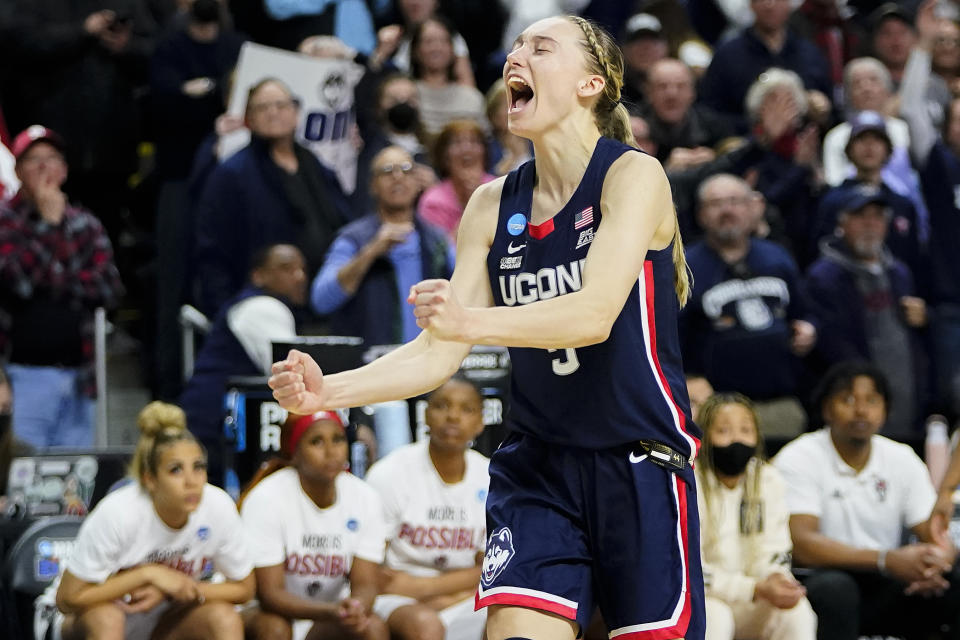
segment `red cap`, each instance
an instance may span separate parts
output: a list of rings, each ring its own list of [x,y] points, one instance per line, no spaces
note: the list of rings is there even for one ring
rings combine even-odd
[[[50,143],[62,153],[65,149],[65,144],[63,138],[58,134],[50,129],[41,125],[32,125],[18,134],[14,139],[11,146],[11,151],[17,161],[33,144],[43,141]]]
[[[294,421],[291,430],[290,436],[288,441],[286,454],[292,457],[296,450],[299,441],[310,426],[319,421],[324,420],[330,420],[334,422],[344,429],[344,425],[342,420],[336,412],[328,411],[320,411],[313,414],[301,416]]]

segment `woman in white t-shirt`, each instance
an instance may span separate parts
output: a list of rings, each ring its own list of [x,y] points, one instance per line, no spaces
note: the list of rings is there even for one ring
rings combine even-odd
[[[776,470],[762,459],[762,444],[756,413],[749,399],[739,394],[716,394],[706,400],[698,410],[696,420],[703,430],[703,444],[696,468],[698,499],[701,523],[701,544],[706,600],[706,640],[815,640],[817,626],[816,617],[805,595],[805,589],[791,576],[790,565],[792,547],[782,479]]]
[[[281,457],[264,465],[240,500],[243,525],[254,560],[259,608],[248,613],[245,624],[249,635],[257,640],[284,637],[296,640],[327,638],[388,640],[386,624],[370,612],[379,584],[379,567],[384,557],[385,538],[380,503],[376,492],[360,479],[348,473],[348,443],[341,418],[336,413],[323,411],[307,416],[290,415],[281,429]]]
[[[426,411],[426,422],[430,429],[430,438],[399,448],[375,464],[366,479],[380,493],[388,529],[388,544],[385,563],[388,579],[374,606],[374,612],[385,619],[394,637],[405,640],[481,640],[487,610],[474,611],[474,594],[480,578],[480,564],[485,546],[485,503],[489,483],[488,458],[470,448],[471,442],[483,431],[482,398],[473,384],[463,378],[452,378],[431,394]]]
[[[169,640],[193,638],[243,639],[242,620],[233,605],[248,601],[254,594],[252,567],[243,536],[237,535],[241,522],[233,501],[220,489],[206,483],[206,453],[186,427],[183,411],[174,406],[154,401],[142,411],[137,421],[142,433],[129,471],[135,481],[108,494],[84,521],[56,592],[56,605],[66,615],[55,622],[63,638],[147,638]],[[216,583],[209,580],[216,571],[227,579]]]

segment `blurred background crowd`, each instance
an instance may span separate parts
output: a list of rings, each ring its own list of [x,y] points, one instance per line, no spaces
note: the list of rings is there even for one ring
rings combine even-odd
[[[716,392],[741,394],[760,437],[774,449],[825,422],[823,398],[813,393],[830,367],[853,360],[867,362],[869,375],[849,374],[843,392],[865,375],[883,392],[884,416],[868,419],[883,435],[918,448],[929,432],[941,437],[960,415],[960,10],[949,0],[886,2],[864,0],[5,0],[0,6],[0,356],[14,389],[0,443],[0,483],[13,451],[94,444],[96,309],[108,310],[107,367],[120,354],[135,357],[134,384],[185,409],[189,427],[208,448],[218,446],[227,377],[265,375],[273,358],[271,344],[306,335],[358,336],[368,345],[402,344],[419,331],[404,299],[411,283],[450,275],[456,262],[456,234],[464,206],[476,188],[532,159],[532,146],[508,131],[505,114],[513,96],[500,79],[503,65],[521,29],[540,18],[572,12],[593,19],[620,40],[625,62],[624,95],[637,147],[661,160],[671,184],[694,282],[692,300],[680,315],[683,357],[695,410]],[[353,151],[350,167],[330,166],[307,146],[311,96],[297,95],[277,71],[235,88],[235,67],[247,42],[349,65],[358,71],[347,121],[339,124]],[[192,370],[185,370],[180,322],[183,305],[195,307],[207,332]],[[229,150],[226,141],[247,129],[250,143]]]

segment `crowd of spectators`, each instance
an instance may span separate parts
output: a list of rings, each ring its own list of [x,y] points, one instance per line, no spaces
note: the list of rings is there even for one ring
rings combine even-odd
[[[707,404],[711,420],[731,411],[751,425],[742,438],[756,452],[795,439],[773,467],[758,460],[733,474],[705,464],[703,484],[718,490],[711,503],[764,500],[740,486],[751,481],[787,500],[776,521],[789,519],[798,560],[825,570],[813,573],[805,598],[777,561],[758,559],[755,591],[719,608],[736,638],[769,618],[746,600],[810,607],[827,620],[837,620],[835,591],[890,593],[889,585],[839,572],[850,568],[913,584],[920,595],[949,590],[949,585],[924,583],[897,562],[900,540],[850,538],[829,558],[816,552],[828,513],[814,510],[812,495],[797,496],[800,471],[817,469],[791,458],[840,455],[836,473],[861,478],[879,463],[863,457],[863,440],[906,456],[890,439],[917,446],[929,420],[955,424],[960,414],[960,11],[951,0],[887,3],[871,0],[561,0],[542,2],[469,0],[12,0],[0,9],[0,123],[0,356],[17,399],[10,429],[0,420],[0,443],[17,438],[34,447],[91,445],[93,430],[93,313],[100,306],[140,345],[143,380],[156,398],[181,402],[198,441],[215,450],[226,377],[267,371],[269,342],[308,334],[357,335],[369,345],[404,343],[419,331],[405,298],[411,283],[452,273],[460,216],[474,189],[532,159],[532,147],[505,126],[511,91],[497,78],[515,37],[529,21],[570,11],[592,18],[620,39],[625,60],[624,94],[637,147],[661,160],[671,183],[693,278],[692,298],[681,314],[681,339],[691,399],[697,406],[716,392],[728,400],[722,408]],[[276,69],[247,86],[233,87],[235,67],[245,41],[353,63],[361,70],[348,130],[356,148],[356,184],[348,184],[307,145],[302,102]],[[177,319],[182,304],[193,304],[214,321],[191,380],[183,380]],[[926,544],[937,545],[924,525],[931,505],[920,499],[903,522]],[[864,363],[817,396],[828,370],[853,359]],[[811,427],[872,428],[853,445]],[[227,155],[221,143],[244,128],[250,143]],[[882,395],[882,415],[845,416]],[[783,627],[809,629],[805,612]],[[219,480],[218,457],[211,454],[211,480]],[[769,539],[790,552],[782,530]],[[851,564],[841,558],[869,549]],[[226,113],[232,95],[240,111]]]

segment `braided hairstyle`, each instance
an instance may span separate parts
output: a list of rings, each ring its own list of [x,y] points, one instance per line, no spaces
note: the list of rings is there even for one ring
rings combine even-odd
[[[569,19],[580,27],[584,34],[585,39],[582,44],[586,54],[587,70],[603,77],[605,81],[604,89],[594,106],[594,112],[597,125],[602,135],[636,147],[630,126],[628,110],[620,101],[623,82],[624,64],[622,54],[612,37],[603,29],[591,21],[578,16],[569,16]]]
[[[584,34],[584,39],[581,43],[586,55],[586,65],[588,72],[603,76],[605,82],[604,89],[594,105],[595,120],[601,135],[620,141],[633,147],[637,147],[630,124],[630,117],[626,106],[620,102],[623,83],[624,65],[622,53],[615,41],[603,28],[591,21],[578,16],[571,15],[566,18],[581,28]],[[674,210],[673,260],[675,269],[674,280],[675,290],[681,306],[686,305],[690,292],[690,271],[686,261],[677,217]]]

